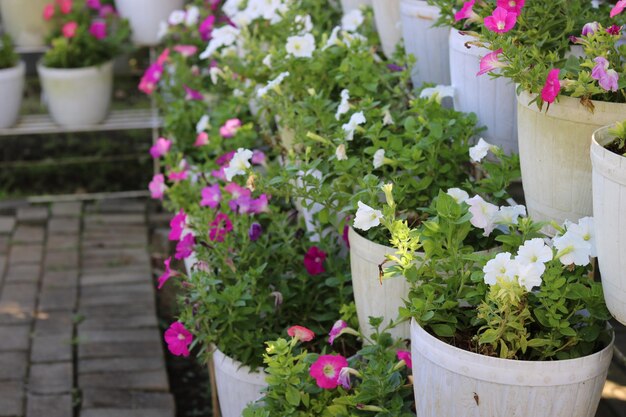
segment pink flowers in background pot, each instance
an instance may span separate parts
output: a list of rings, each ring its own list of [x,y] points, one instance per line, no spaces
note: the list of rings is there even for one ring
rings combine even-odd
[[[168,346],[168,350],[174,355],[188,357],[190,354],[189,347],[193,341],[193,335],[186,329],[182,323],[178,322],[173,322],[164,335],[164,339]]]

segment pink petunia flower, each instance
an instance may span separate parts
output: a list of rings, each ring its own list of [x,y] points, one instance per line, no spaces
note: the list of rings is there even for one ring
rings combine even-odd
[[[242,196],[246,196],[249,197],[251,196],[251,192],[248,188],[242,187],[235,183],[231,182],[224,187],[224,190],[229,193],[232,197],[232,199],[238,199]]]
[[[236,119],[230,119],[226,121],[224,125],[220,128],[220,135],[224,138],[233,138],[241,126],[241,122],[239,119],[235,118]]]
[[[59,6],[60,9],[63,14],[67,14],[71,13],[72,9],[72,0],[56,0],[56,2]]]
[[[168,179],[172,182],[178,183],[179,182],[186,180],[188,177],[188,171],[185,167],[181,170],[177,171],[170,171],[168,174]]]
[[[606,29],[606,31],[607,33],[613,35],[620,35],[622,27],[618,25],[613,25]]]
[[[186,85],[183,85],[186,95],[185,94],[185,99],[189,101],[200,101],[204,99],[204,96],[198,91],[191,88]]]
[[[164,265],[165,269],[163,274],[158,278],[158,285],[157,289],[160,290],[165,284],[173,275],[172,270],[171,272],[170,266],[172,258],[170,257],[164,261]]]
[[[107,37],[107,27],[106,22],[99,20],[97,20],[92,22],[89,29],[89,33],[96,38],[96,39],[101,40]]]
[[[607,59],[601,56],[594,58],[594,61],[596,64],[593,69],[591,74],[592,78],[598,80],[600,86],[607,91],[617,91],[619,78],[618,74],[615,70],[609,69],[609,63]]]
[[[325,272],[323,264],[327,256],[327,254],[316,246],[312,246],[305,255],[304,260],[304,265],[307,271],[311,275],[318,275]]]
[[[473,22],[481,20],[479,15],[473,11],[473,9],[476,0],[467,0],[463,5],[461,9],[455,13],[454,18],[457,22],[464,19],[468,19],[469,22]]]
[[[199,26],[198,31],[203,42],[209,41],[211,37],[215,21],[215,15],[210,15],[205,19],[203,20]]]
[[[165,49],[164,49],[157,59],[156,63],[160,65],[164,65],[167,60],[168,60],[170,52],[170,50],[171,49],[167,48]]]
[[[623,11],[626,7],[626,0],[619,0],[615,5],[610,12],[610,17],[612,18],[619,14],[623,12]]]
[[[86,3],[87,7],[88,7],[94,10],[100,10],[102,6],[100,2],[100,0],[87,0]]]
[[[479,76],[492,71],[497,68],[501,68],[506,67],[506,64],[500,61],[499,58],[503,51],[501,48],[497,50],[492,52],[482,57],[480,61],[480,71],[476,74]]]
[[[45,21],[47,21],[51,20],[54,16],[55,12],[55,8],[54,4],[50,3],[44,6],[43,13],[43,17]]]
[[[192,233],[187,233],[179,242],[176,247],[176,251],[175,258],[179,260],[185,259],[189,257],[193,253],[193,249],[195,245],[195,238]]]
[[[507,11],[516,13],[518,16],[521,12],[521,10],[524,6],[525,2],[525,0],[497,0],[497,7],[501,7],[507,10]]]
[[[62,28],[62,33],[65,38],[69,39],[73,38],[76,34],[77,29],[78,27],[78,23],[74,21],[70,21],[70,22],[65,23]]]
[[[555,68],[556,69],[551,69],[547,77],[546,82],[542,90],[541,94],[542,100],[549,103],[553,103],[560,92],[561,86],[559,79],[559,74],[560,70]]]
[[[411,353],[408,351],[402,350],[397,351],[397,356],[398,360],[403,361],[405,362],[407,367],[412,370],[412,362]]]
[[[140,81],[138,89],[148,95],[153,93],[161,77],[163,72],[163,68],[162,64],[154,63],[146,70]]]
[[[345,367],[340,370],[340,371],[338,379],[338,384],[342,386],[344,389],[349,390],[351,387],[351,382],[350,369],[349,367]]]
[[[329,333],[329,344],[332,346],[335,340],[348,325],[347,324],[344,320],[339,320],[334,323]]]
[[[209,136],[207,132],[200,132],[197,136],[196,141],[195,141],[193,146],[196,147],[201,147],[209,144]]]
[[[256,214],[264,213],[269,211],[269,202],[268,198],[266,194],[262,194],[256,199],[251,200],[251,204],[250,211],[251,213]]]
[[[590,36],[594,34],[599,28],[599,23],[597,22],[589,22],[591,23],[586,23],[583,27],[581,34],[583,36]]]
[[[253,155],[250,162],[256,165],[261,165],[265,164],[266,160],[266,156],[263,151],[257,150],[253,150]]]
[[[189,346],[193,340],[192,334],[186,329],[182,323],[178,322],[173,322],[164,335],[164,338],[168,346],[168,350],[174,355],[187,357],[190,355]]]
[[[346,358],[340,355],[321,355],[311,366],[309,373],[311,377],[315,379],[318,386],[324,389],[335,389],[339,384],[338,380],[341,369],[347,367],[348,365]]]
[[[190,57],[194,55],[195,55],[198,50],[197,46],[191,45],[177,45],[173,47],[173,50],[179,53],[183,56],[186,57]]]
[[[110,15],[116,15],[117,13],[115,9],[112,5],[102,5],[99,11],[99,17],[104,18],[108,17]]]
[[[157,159],[161,157],[166,155],[169,151],[173,142],[165,138],[161,137],[161,138],[157,139],[156,143],[150,148],[150,154],[153,159]]]
[[[507,10],[501,7],[497,7],[492,14],[484,19],[484,23],[487,28],[491,31],[498,33],[505,33],[511,30],[515,26],[517,18],[517,13],[507,11]]]
[[[224,181],[226,181],[225,171],[225,167],[222,167],[216,170],[212,170],[210,174],[215,178]]]
[[[163,174],[156,174],[153,178],[149,185],[149,190],[153,199],[158,199],[162,200],[167,187],[165,184],[165,179]]]
[[[315,335],[313,331],[303,326],[296,325],[291,327],[287,330],[288,335],[299,340],[303,342],[308,342],[314,339]]]
[[[172,241],[176,241],[181,239],[182,233],[186,225],[187,216],[183,209],[180,209],[178,213],[171,219],[170,224],[171,229],[168,238]]]
[[[202,198],[200,204],[201,206],[206,207],[217,208],[222,198],[222,196],[219,184],[217,184],[204,188],[201,192]]]
[[[222,155],[215,160],[216,164],[220,166],[224,166],[229,165],[236,152],[237,151],[232,151]]]
[[[218,213],[214,221],[210,222],[210,227],[209,237],[211,241],[223,242],[226,235],[228,233],[233,229],[232,223],[230,219],[226,214],[222,213]]]

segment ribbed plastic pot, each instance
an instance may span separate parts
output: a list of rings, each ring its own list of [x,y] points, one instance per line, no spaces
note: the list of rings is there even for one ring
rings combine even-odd
[[[356,9],[360,8],[362,5],[371,6],[372,4],[372,0],[341,0],[341,4],[344,14]]]
[[[100,123],[106,118],[110,105],[113,87],[113,60],[98,66],[68,69],[62,68],[49,68],[39,64],[37,68],[51,116],[56,123],[65,127],[73,127],[86,126]]]
[[[161,22],[167,22],[168,18],[172,11],[182,9],[184,4],[184,0],[115,0],[116,6],[121,16],[129,20],[132,30],[132,40],[136,45],[143,46],[157,46],[160,42],[158,35]]]
[[[374,12],[374,17],[377,31],[381,41],[383,52],[387,57],[391,57],[396,49],[396,47],[402,38],[402,32],[400,22],[400,0],[372,0],[372,4]]]
[[[608,133],[608,126],[594,132],[591,147],[594,221],[599,264],[606,305],[614,317],[622,324],[626,324],[626,158],[604,148],[608,144],[615,138]]]
[[[534,97],[524,91],[518,97],[518,135],[523,187],[529,215],[538,221],[555,221],[561,225],[566,219],[574,222],[593,213],[591,162],[589,154],[592,134],[599,128],[623,120],[626,114],[626,104],[592,101],[595,108],[593,113],[581,105],[579,99],[563,96],[559,96],[559,101],[551,104],[548,110],[540,111],[535,104],[528,104]]]
[[[16,46],[23,47],[41,47],[45,45],[45,38],[51,29],[51,25],[43,19],[43,11],[46,4],[50,3],[50,0],[0,0],[0,10],[2,17],[2,24],[3,28],[12,38]]]
[[[613,352],[613,342],[600,352],[577,359],[557,361],[532,361],[510,360],[484,356],[454,347],[435,338],[414,322],[411,323],[411,344],[416,412],[421,417],[462,416],[467,417],[522,416],[545,417],[594,417],[600,400]]]
[[[476,76],[480,69],[480,59],[491,52],[487,49],[475,46],[468,48],[464,45],[474,38],[461,35],[457,29],[452,28],[450,33],[449,44],[451,84],[455,89],[454,102],[455,110],[468,113],[472,112],[477,115],[479,124],[488,128],[480,135],[487,141],[504,149],[506,153],[518,153],[517,128],[517,112],[515,86],[509,79],[503,77],[497,78],[492,78],[487,74]]]
[[[0,90],[2,93],[2,99],[0,102],[0,128],[7,128],[13,126],[18,119],[22,102],[25,77],[25,64],[21,60],[15,67],[0,69]]]
[[[439,17],[441,11],[435,6],[428,5],[426,1],[420,0],[401,0],[400,7],[401,23],[406,53],[414,55],[417,60],[412,71],[412,80],[415,86],[419,87],[425,82],[443,85],[450,85],[449,40],[449,27],[433,27]]]
[[[249,403],[256,401],[262,395],[261,390],[266,387],[265,376],[264,372],[251,372],[249,368],[227,356],[217,349],[213,353],[213,361],[218,394],[222,417],[241,417],[243,411]]]

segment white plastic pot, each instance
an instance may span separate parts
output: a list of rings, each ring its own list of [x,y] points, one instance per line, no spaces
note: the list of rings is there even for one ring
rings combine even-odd
[[[397,44],[399,43],[402,37],[402,31],[400,25],[400,0],[372,0],[372,4],[373,8],[376,27],[381,41],[383,52],[387,57],[391,57],[396,49]]]
[[[419,87],[425,82],[446,85],[450,85],[450,71],[448,46],[449,28],[443,27],[433,27],[440,15],[439,9],[435,6],[428,5],[425,0],[401,0],[400,8],[402,32],[405,45],[406,53],[414,55],[417,60],[412,71],[412,79],[415,86]]]
[[[71,69],[49,68],[39,64],[37,68],[50,113],[54,121],[61,126],[72,127],[91,125],[102,122],[107,116],[111,100],[113,85],[113,62],[110,61],[99,66]]]
[[[262,395],[261,390],[266,387],[265,376],[264,372],[250,372],[249,368],[234,360],[226,356],[216,348],[213,354],[213,361],[216,381],[221,413],[222,417],[241,417],[243,411],[249,403],[256,401]]]
[[[476,76],[480,69],[480,59],[492,51],[476,46],[466,47],[465,43],[471,41],[473,37],[461,35],[458,30],[452,28],[450,32],[449,46],[451,84],[454,88],[454,108],[458,111],[477,114],[479,125],[486,126],[487,130],[481,134],[488,142],[503,148],[506,153],[518,153],[516,113],[516,102],[515,85],[506,77],[492,78],[487,74]]]
[[[366,239],[350,228],[349,233],[351,274],[356,308],[361,332],[368,337],[373,333],[369,323],[369,317],[384,317],[383,328],[391,320],[395,321],[398,317],[399,308],[404,306],[404,301],[407,297],[409,292],[409,284],[403,276],[385,280],[381,285],[379,277],[379,265],[386,260],[385,256],[395,254],[396,250],[392,247],[384,246]],[[400,324],[390,331],[392,336],[405,339],[409,339],[409,322]]]
[[[591,159],[593,167],[593,200],[594,220],[599,264],[606,305],[614,317],[622,324],[626,324],[626,158],[603,148],[615,138],[608,133],[608,128],[602,128],[594,133],[591,146]]]
[[[371,6],[372,4],[372,0],[341,0],[341,4],[344,14],[348,13],[353,10],[355,9],[359,9],[362,5]]]
[[[0,69],[0,91],[2,94],[2,99],[0,102],[0,128],[7,128],[13,126],[17,120],[19,115],[23,96],[23,91],[25,79],[25,66],[24,62],[20,61],[17,66],[10,68]]]
[[[115,0],[116,6],[121,16],[129,20],[132,30],[132,39],[135,44],[141,46],[154,46],[160,43],[158,36],[161,22],[167,22],[168,18],[172,11],[182,9],[184,4],[184,0]]]
[[[45,5],[51,0],[0,0],[0,9],[2,16],[2,24],[3,28],[12,38],[16,46],[23,47],[40,47],[45,45],[45,39],[50,29],[50,24],[43,19],[43,12]]]
[[[601,127],[623,120],[626,114],[626,104],[592,101],[595,107],[593,113],[581,105],[579,99],[563,96],[559,96],[559,102],[552,103],[547,111],[541,112],[535,104],[528,104],[534,97],[524,91],[518,98],[518,135],[523,187],[529,215],[538,221],[548,221],[553,220],[561,224],[567,219],[576,223],[580,218],[592,215],[591,162],[589,154],[592,133]]]
[[[557,361],[527,361],[509,360],[484,356],[454,347],[435,338],[414,322],[411,325],[411,343],[416,414],[421,417],[461,416],[466,417],[522,416],[545,417],[594,417],[600,400],[613,352],[613,342],[598,353],[577,359]]]

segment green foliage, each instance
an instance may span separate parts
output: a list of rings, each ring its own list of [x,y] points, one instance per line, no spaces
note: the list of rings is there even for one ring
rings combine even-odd
[[[12,68],[16,66],[19,60],[19,57],[15,51],[11,37],[7,34],[4,34],[0,39],[0,69]]]

